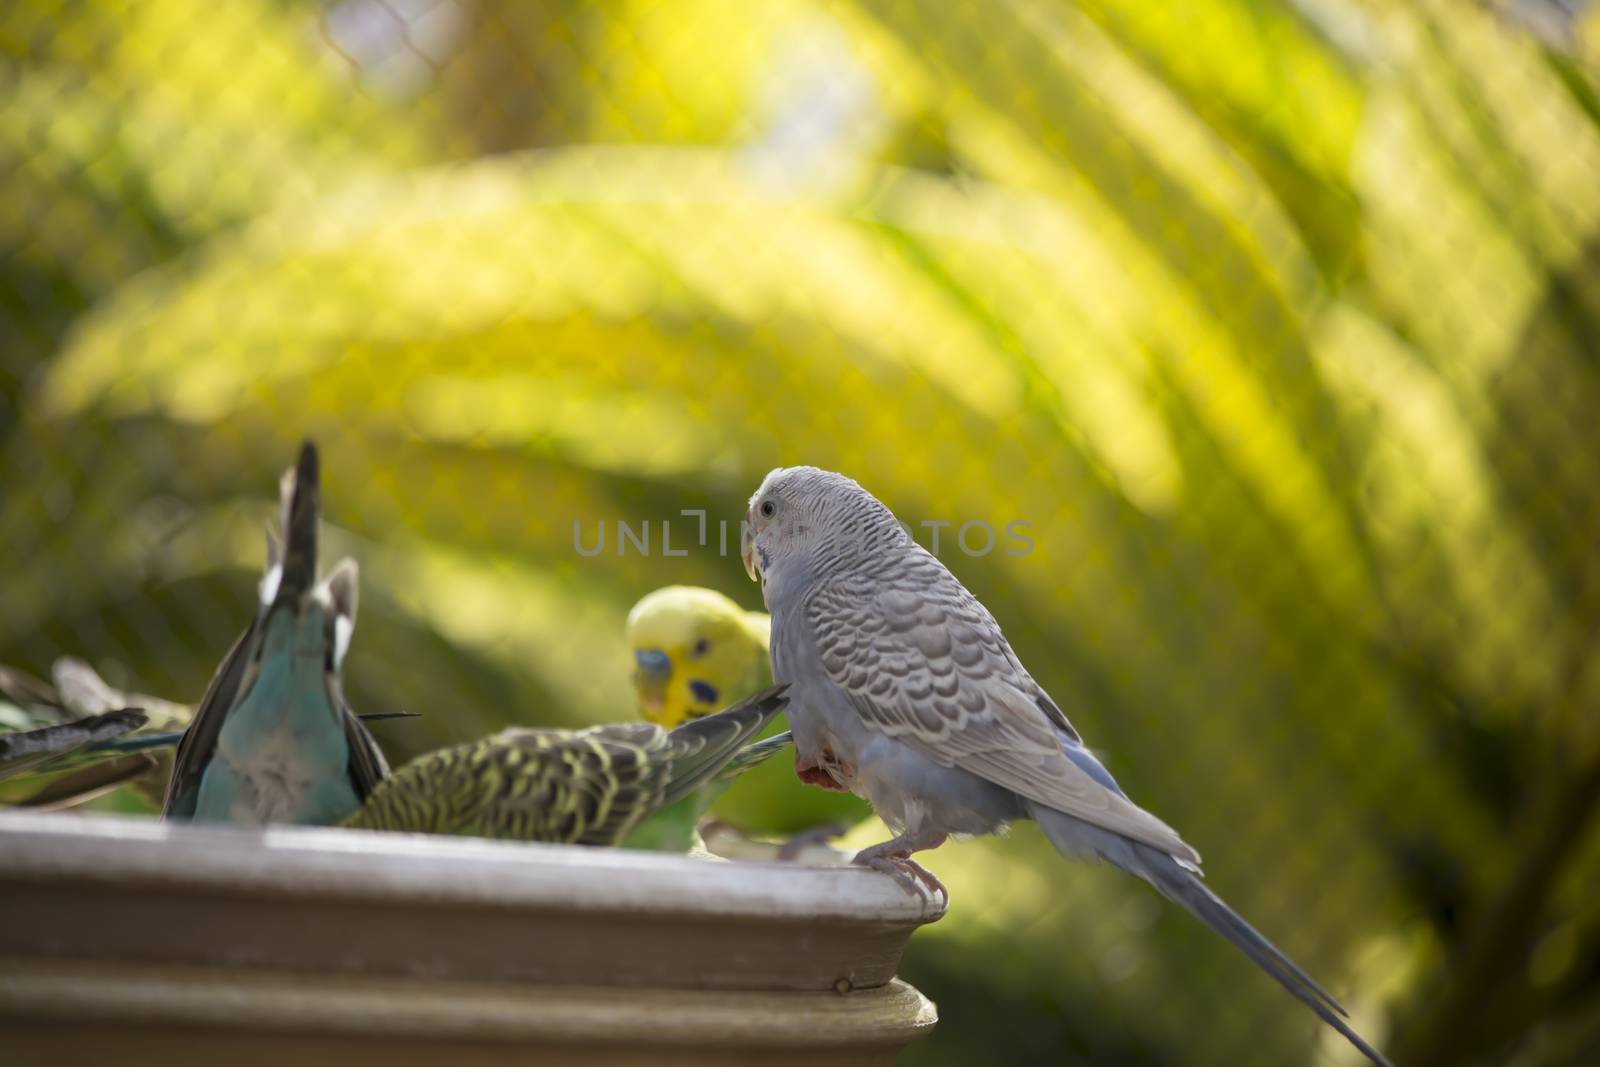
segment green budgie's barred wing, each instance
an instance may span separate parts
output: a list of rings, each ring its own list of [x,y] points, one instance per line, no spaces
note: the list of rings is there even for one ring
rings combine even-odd
[[[686,722],[667,735],[672,747],[672,771],[664,802],[669,805],[716,776],[746,748],[750,740],[762,731],[777,713],[783,709],[786,686],[775,686],[758,693],[723,711]]]
[[[717,781],[730,781],[792,747],[793,739],[791,731],[784,731],[780,733],[753,743],[740,750],[717,774]]]
[[[359,812],[343,823],[350,828],[469,835],[542,842],[613,845],[641,823],[713,779],[783,706],[782,689],[770,689],[723,712],[692,721],[669,733],[650,723],[609,724],[577,731],[514,728],[476,743],[446,749],[416,758],[379,785]]]
[[[786,748],[791,740],[787,732],[752,744],[749,739],[758,735],[783,706],[782,689],[769,689],[728,710],[684,724],[669,736],[694,752],[694,768],[674,764],[671,799],[631,831],[622,843],[626,847],[685,852],[699,840],[697,830],[701,819],[738,776]]]
[[[434,752],[415,759],[379,785],[362,808],[344,824],[356,828],[481,836],[553,843],[613,844],[646,813],[660,807],[670,768],[669,736],[657,726],[641,723],[595,727],[580,731],[510,729],[485,740]]]

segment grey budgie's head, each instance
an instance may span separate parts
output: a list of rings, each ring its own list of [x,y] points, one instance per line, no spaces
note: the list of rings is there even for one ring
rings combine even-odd
[[[745,520],[743,553],[746,570],[752,578],[770,579],[771,574],[794,561],[804,561],[810,571],[828,571],[909,542],[909,537],[892,512],[857,483],[844,475],[808,466],[773,469],[751,499]]]

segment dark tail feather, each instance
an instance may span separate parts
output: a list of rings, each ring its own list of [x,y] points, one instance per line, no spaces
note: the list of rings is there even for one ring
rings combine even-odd
[[[280,518],[283,555],[282,573],[274,603],[294,603],[312,588],[316,578],[317,558],[317,526],[320,507],[319,464],[316,446],[309,440],[302,444],[296,466],[286,473],[280,487]]]
[[[1179,904],[1227,940],[1376,1064],[1382,1067],[1392,1067],[1388,1060],[1364,1040],[1345,1020],[1347,1013],[1343,1007],[1285,955],[1202,883],[1196,875],[1159,850],[1134,842],[1133,851],[1136,859],[1131,872],[1141,876],[1169,899]]]
[[[116,755],[132,754],[176,746],[181,741],[184,731],[176,730],[119,737],[94,744],[89,748],[89,752]],[[355,717],[364,722],[416,718],[421,717],[420,713],[394,711],[392,712],[360,713]]]
[[[27,731],[0,734],[0,778],[5,778],[40,765],[66,753],[108,740],[146,724],[147,717],[140,709],[121,709],[58,725]]]
[[[670,805],[713,777],[729,763],[746,743],[760,732],[783,707],[787,686],[775,686],[755,695],[725,710],[693,720],[674,729],[669,736],[673,751],[673,762],[662,805]]]
[[[1057,849],[1067,855],[1096,856],[1142,879],[1221,935],[1379,1067],[1392,1067],[1388,1060],[1357,1034],[1346,1021],[1347,1011],[1292,961],[1202,883],[1198,875],[1164,852],[1041,805],[1029,804],[1030,813]]]

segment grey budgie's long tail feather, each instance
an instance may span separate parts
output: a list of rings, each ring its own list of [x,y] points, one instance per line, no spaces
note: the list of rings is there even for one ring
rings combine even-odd
[[[0,734],[0,778],[8,777],[84,747],[109,740],[146,724],[147,717],[142,710],[130,708],[112,711],[66,723],[31,730]]]
[[[693,720],[674,729],[669,736],[672,747],[671,777],[665,791],[662,806],[670,805],[716,775],[750,739],[758,734],[784,706],[784,695],[788,686],[775,686],[752,696],[725,710]]]
[[[1304,971],[1203,884],[1196,872],[1158,849],[1093,826],[1042,805],[1029,804],[1032,815],[1058,850],[1070,855],[1094,855],[1142,879],[1221,935],[1379,1067],[1393,1067],[1388,1060],[1365,1040],[1346,1022],[1347,1010]]]
[[[772,758],[792,746],[793,740],[791,731],[785,731],[772,737],[752,743],[735,754],[717,775],[718,780],[735,778]]]
[[[319,463],[316,445],[308,440],[303,443],[295,467],[285,475],[280,487],[280,518],[283,540],[282,572],[274,603],[295,603],[315,584],[317,565],[317,526],[320,507]]]

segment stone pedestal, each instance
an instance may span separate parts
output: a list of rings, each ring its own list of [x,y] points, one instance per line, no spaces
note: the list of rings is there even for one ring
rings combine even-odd
[[[939,918],[939,905],[912,896],[886,877],[865,870],[724,862],[663,854],[300,828],[257,831],[166,825],[143,819],[0,813],[0,1043],[13,1063],[288,1064],[606,1064],[884,1064],[936,1022],[932,1003],[893,976],[906,940],[917,926]]]

